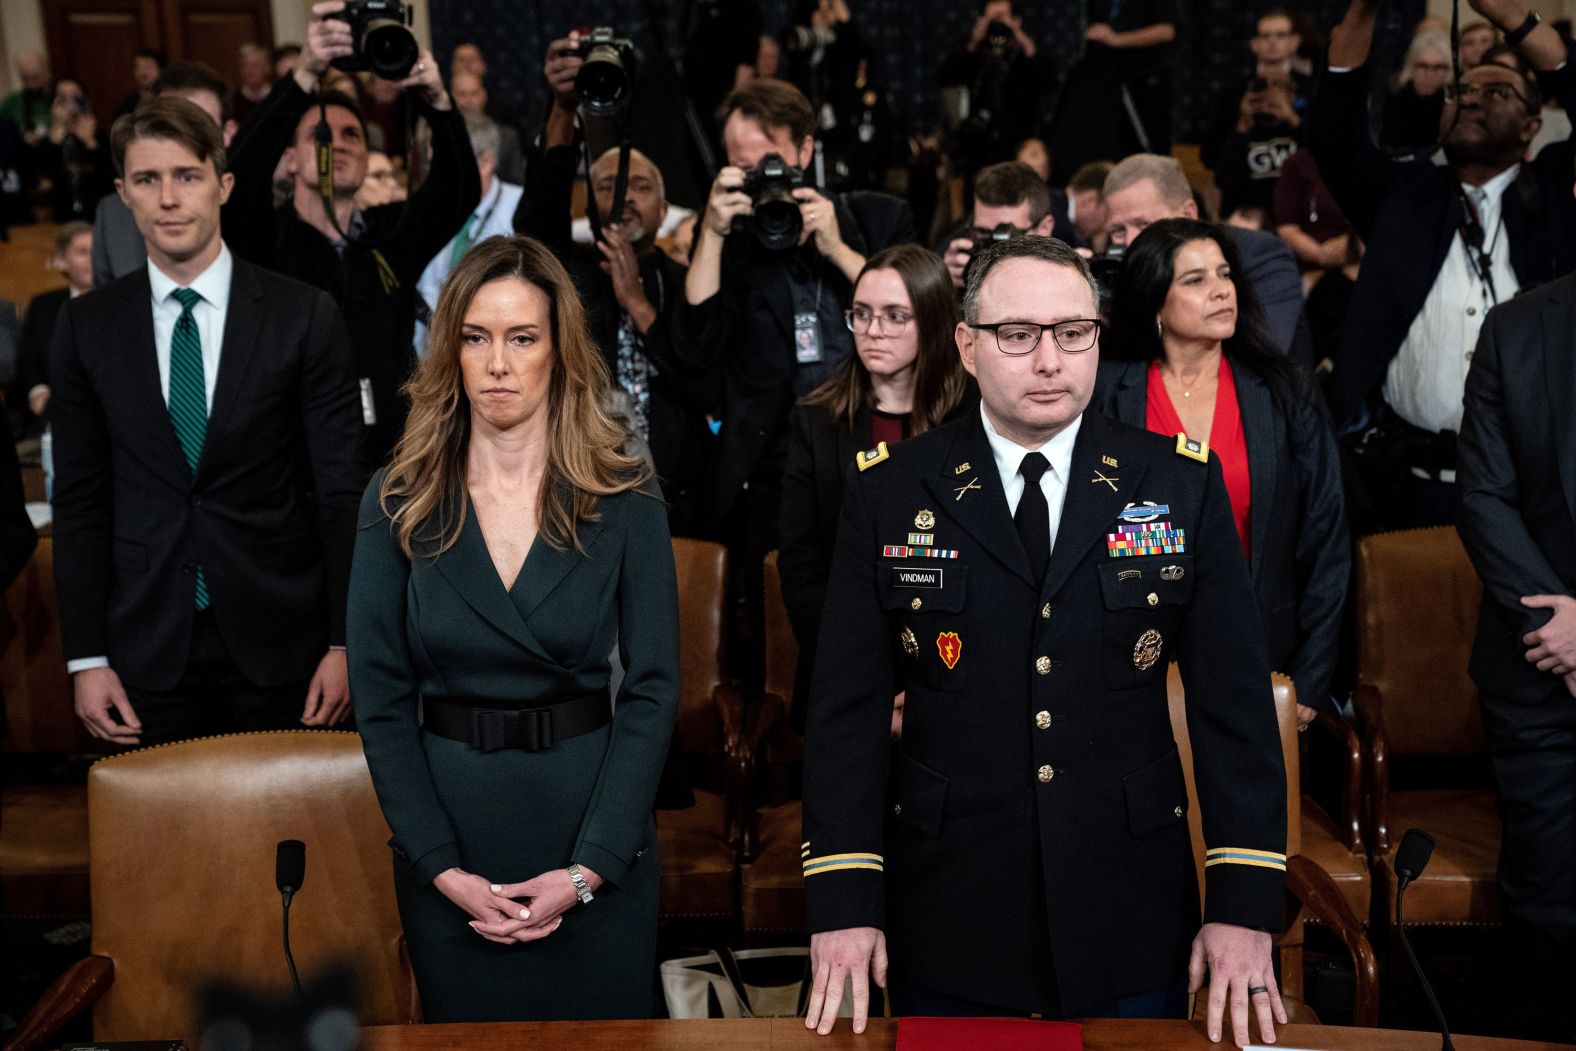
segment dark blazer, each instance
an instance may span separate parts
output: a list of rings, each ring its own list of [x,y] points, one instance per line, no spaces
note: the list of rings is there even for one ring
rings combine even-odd
[[[186,669],[194,610],[195,566],[204,568],[216,625],[237,668],[258,687],[279,686],[309,676],[329,644],[342,644],[355,509],[364,478],[358,467],[361,418],[344,325],[330,298],[317,290],[236,259],[215,392],[202,454],[195,473],[188,467],[165,401],[157,362],[147,269],[71,301],[62,309],[51,351],[55,564],[65,659],[106,656],[125,684],[154,691],[173,688]]]
[[[1367,114],[1368,65],[1344,73],[1326,72],[1313,103],[1304,135],[1329,189],[1367,247],[1335,359],[1331,395],[1335,425],[1343,435],[1361,429],[1371,418],[1387,371],[1443,266],[1464,216],[1458,181],[1451,168],[1434,166],[1426,156],[1393,161],[1370,142]],[[1564,142],[1542,150],[1505,193],[1501,210],[1512,266],[1523,289],[1576,269],[1576,207],[1572,201],[1572,154]],[[1539,75],[1545,91],[1566,107],[1576,106],[1576,71],[1568,64],[1558,72]]]
[[[649,446],[670,508],[671,524],[676,533],[693,533],[703,525],[710,496],[709,464],[716,444],[704,417],[720,401],[720,366],[714,362],[696,371],[674,351],[674,316],[685,309],[684,284],[687,268],[656,248],[638,258],[642,284],[658,315],[650,330],[638,339],[638,348],[656,368],[648,404]],[[623,312],[614,293],[611,278],[600,269],[604,257],[595,246],[574,242],[571,230],[571,200],[580,154],[572,147],[557,147],[534,156],[528,168],[528,181],[514,216],[515,231],[542,241],[555,252],[574,280],[586,312],[587,326],[616,384],[619,329]]]
[[[376,422],[369,426],[365,451],[370,465],[381,465],[402,432],[408,404],[399,391],[414,369],[413,329],[416,316],[416,285],[425,267],[471,216],[481,198],[479,174],[459,110],[436,111],[418,101],[413,104],[431,128],[431,161],[424,181],[411,193],[409,203],[379,206],[358,213],[365,228],[355,242],[338,251],[326,236],[300,218],[291,202],[274,207],[273,174],[283,150],[293,142],[297,126],[314,101],[289,77],[282,78],[249,117],[232,144],[228,159],[236,184],[223,212],[223,236],[235,255],[328,292],[343,313],[352,343],[354,376],[369,383]]]
[[[692,369],[702,370],[720,363],[723,375],[723,414],[712,512],[719,521],[730,511],[766,448],[785,441],[787,416],[794,403],[794,330],[792,296],[782,259],[757,250],[746,236],[728,237],[723,253],[721,287],[714,296],[678,314],[674,348]],[[843,242],[867,257],[888,246],[916,241],[913,214],[906,202],[886,194],[863,191],[832,195]],[[839,270],[827,263],[824,267],[824,293],[846,304],[853,289]]]
[[[15,387],[17,407],[25,413],[30,412],[27,405],[28,392],[35,386],[49,383],[47,367],[49,350],[57,320],[62,307],[71,297],[69,288],[59,288],[37,295],[29,302],[20,333]]]
[[[1235,362],[1234,376],[1248,454],[1251,489],[1249,562],[1272,668],[1293,677],[1301,704],[1332,710],[1331,689],[1339,642],[1340,619],[1350,576],[1351,551],[1337,446],[1318,391],[1310,380],[1287,411],[1257,374]],[[1094,404],[1104,413],[1132,426],[1145,427],[1148,362],[1110,362],[1102,364]]]
[[[1571,423],[1576,399],[1576,353],[1570,338],[1576,330],[1576,275],[1567,276],[1489,311],[1466,379],[1464,423],[1458,447],[1460,503],[1456,528],[1485,586],[1470,670],[1483,693],[1533,703],[1557,696],[1570,701],[1561,679],[1526,663],[1523,636],[1549,622],[1551,611],[1522,606],[1520,597],[1537,594],[1576,595],[1576,432]]]
[[[805,709],[814,668],[816,644],[840,516],[844,481],[856,453],[873,447],[871,412],[861,409],[850,427],[843,418],[833,419],[823,406],[796,404],[789,416],[790,437],[782,490],[778,568],[783,600],[799,649],[790,717],[794,729],[803,732]],[[978,391],[971,380],[959,405],[945,418],[949,421],[978,410]]]
[[[1259,300],[1277,347],[1293,361],[1310,369],[1314,364],[1312,338],[1305,314],[1300,274],[1294,257],[1284,241],[1270,233],[1228,226],[1223,228],[1237,250],[1245,276]]]
[[[7,437],[0,441],[0,592],[6,590],[26,566],[37,544],[37,534],[26,509],[22,481],[14,443]],[[6,736],[8,729],[3,692],[0,695],[0,740]]]
[[[1281,925],[1285,841],[1285,780],[1262,634],[1219,466],[1176,454],[1175,442],[1086,412],[1073,449],[1067,495],[1045,580],[1036,585],[1014,526],[980,417],[974,413],[893,447],[887,461],[847,474],[838,539],[831,568],[805,743],[804,844],[808,928],[813,932],[860,926],[885,928],[894,971],[938,992],[1016,1010],[1044,1009],[1050,959],[1059,1009],[1072,1016],[1114,997],[1179,982],[1200,914],[1182,770],[1167,711],[1167,662],[1179,658],[1188,693],[1189,727],[1209,858],[1204,919],[1273,930]],[[1147,502],[1166,506],[1161,518],[1185,534],[1185,552],[1110,558],[1107,539],[1125,510]],[[957,558],[888,558],[883,552],[917,530]],[[901,742],[889,739],[892,697],[907,693]]]

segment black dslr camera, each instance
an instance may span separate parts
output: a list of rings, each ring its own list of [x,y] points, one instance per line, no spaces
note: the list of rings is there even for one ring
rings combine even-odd
[[[636,49],[630,40],[618,37],[611,27],[597,27],[581,38],[577,48],[570,53],[582,58],[583,63],[575,81],[575,89],[587,111],[595,116],[608,116],[624,108],[631,98],[637,63]]]
[[[1007,57],[1014,45],[1015,39],[1012,29],[1005,23],[993,20],[987,25],[984,41],[988,55],[992,58],[999,60]]]
[[[803,170],[787,164],[779,154],[771,153],[762,158],[758,165],[746,173],[743,191],[752,198],[753,214],[748,223],[753,229],[760,244],[770,251],[787,251],[798,244],[803,228],[803,221],[798,200],[793,196],[793,191],[806,185]]]
[[[1110,242],[1105,250],[1093,256],[1089,261],[1090,270],[1095,279],[1099,294],[1099,310],[1104,317],[1109,315],[1116,287],[1124,265],[1125,245]]]
[[[970,250],[970,256],[976,255],[986,247],[995,242],[1006,241],[1022,235],[1023,231],[1010,222],[1004,222],[997,224],[985,237],[975,236]]]
[[[345,21],[350,25],[355,50],[351,55],[333,60],[333,66],[347,72],[369,71],[381,79],[392,81],[402,80],[409,76],[419,57],[419,46],[409,27],[412,21],[412,9],[400,0],[347,0],[341,13],[327,16]]]

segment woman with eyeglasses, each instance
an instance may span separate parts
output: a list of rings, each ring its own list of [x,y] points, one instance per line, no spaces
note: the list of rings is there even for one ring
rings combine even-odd
[[[888,447],[925,431],[969,408],[977,397],[959,361],[952,334],[961,316],[947,269],[935,252],[909,243],[887,249],[870,258],[856,280],[845,321],[853,335],[856,351],[824,385],[802,399],[790,414],[790,436],[783,481],[779,567],[783,598],[800,650],[790,722],[801,730],[828,574],[836,538],[844,480],[856,454]]]
[[[1297,688],[1299,722],[1305,727],[1321,709],[1334,710],[1330,692],[1350,565],[1350,544],[1336,443],[1319,393],[1310,375],[1280,354],[1268,332],[1251,283],[1242,278],[1235,247],[1222,228],[1195,220],[1169,219],[1149,225],[1127,250],[1112,307],[1113,327],[1093,404],[1108,416],[1167,436],[1181,434],[1204,443],[1219,457],[1240,540],[1252,574],[1273,668],[1292,676]]]

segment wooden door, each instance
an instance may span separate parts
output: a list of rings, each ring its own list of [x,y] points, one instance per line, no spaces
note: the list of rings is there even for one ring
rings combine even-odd
[[[133,89],[131,70],[136,50],[145,47],[161,50],[172,60],[191,59],[211,65],[233,87],[238,81],[239,47],[250,40],[268,48],[273,44],[271,0],[45,0],[43,7],[51,64],[57,75],[79,78],[104,129],[118,106]]]

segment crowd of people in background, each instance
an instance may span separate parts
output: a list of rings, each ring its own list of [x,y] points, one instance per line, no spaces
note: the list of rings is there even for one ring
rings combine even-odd
[[[107,743],[144,745],[224,728],[337,724],[349,716],[345,607],[358,492],[393,459],[412,485],[417,431],[453,443],[430,354],[459,355],[463,309],[449,290],[482,244],[507,268],[542,268],[545,259],[495,240],[524,234],[564,268],[598,362],[575,367],[609,380],[597,411],[623,428],[622,453],[601,449],[610,493],[637,487],[625,461],[645,463],[673,534],[721,540],[731,551],[737,675],[761,676],[763,559],[774,550],[801,659],[791,722],[802,730],[847,477],[852,463],[980,410],[980,390],[953,346],[975,258],[997,242],[1055,237],[1086,261],[1100,292],[1089,329],[1035,332],[1069,352],[1099,345],[1094,408],[1139,429],[1203,439],[1218,461],[1274,666],[1295,675],[1303,720],[1348,710],[1341,629],[1356,534],[1461,521],[1474,553],[1503,542],[1517,462],[1489,462],[1511,396],[1473,362],[1510,301],[1576,272],[1570,28],[1541,22],[1514,0],[1474,0],[1457,38],[1434,18],[1418,23],[1392,71],[1374,69],[1375,4],[1356,0],[1332,36],[1302,11],[1263,9],[1240,48],[1240,74],[1199,118],[1199,149],[1172,146],[1177,3],[1147,0],[1092,4],[1081,60],[1057,69],[1010,0],[986,0],[938,70],[942,113],[895,113],[856,0],[799,0],[780,35],[760,36],[759,20],[695,17],[689,35],[708,49],[678,77],[703,170],[688,208],[670,198],[684,153],[624,145],[616,120],[586,110],[584,38],[569,32],[529,64],[550,102],[536,113],[499,87],[485,41],[460,42],[443,61],[423,49],[402,80],[338,69],[357,44],[329,0],[298,45],[241,47],[232,85],[201,64],[138,51],[112,128],[101,125],[80,82],[31,53],[13,56],[17,90],[0,101],[0,231],[41,219],[59,224],[53,263],[66,282],[0,324],[0,372],[13,439],[50,445],[63,634],[80,716]],[[1558,571],[1518,590],[1481,565],[1490,594],[1515,602],[1514,635],[1549,665],[1538,685],[1576,697],[1576,601],[1546,602],[1530,617],[1521,600],[1562,594]],[[1529,815],[1576,803],[1576,776],[1552,788],[1517,765],[1576,756],[1576,721],[1565,717],[1531,758],[1513,716],[1494,725],[1502,793]],[[1576,900],[1550,905],[1524,882],[1515,884],[1544,962],[1576,940]],[[152,295],[159,375],[143,376],[115,362],[117,311],[145,311]],[[1529,819],[1533,848],[1576,864],[1576,840]],[[289,353],[234,366],[262,328]],[[230,701],[194,716],[193,697],[218,687]],[[165,411],[176,419],[176,442],[147,433]],[[203,266],[193,270],[185,240],[205,236]],[[994,326],[1003,353],[1030,335]]]

